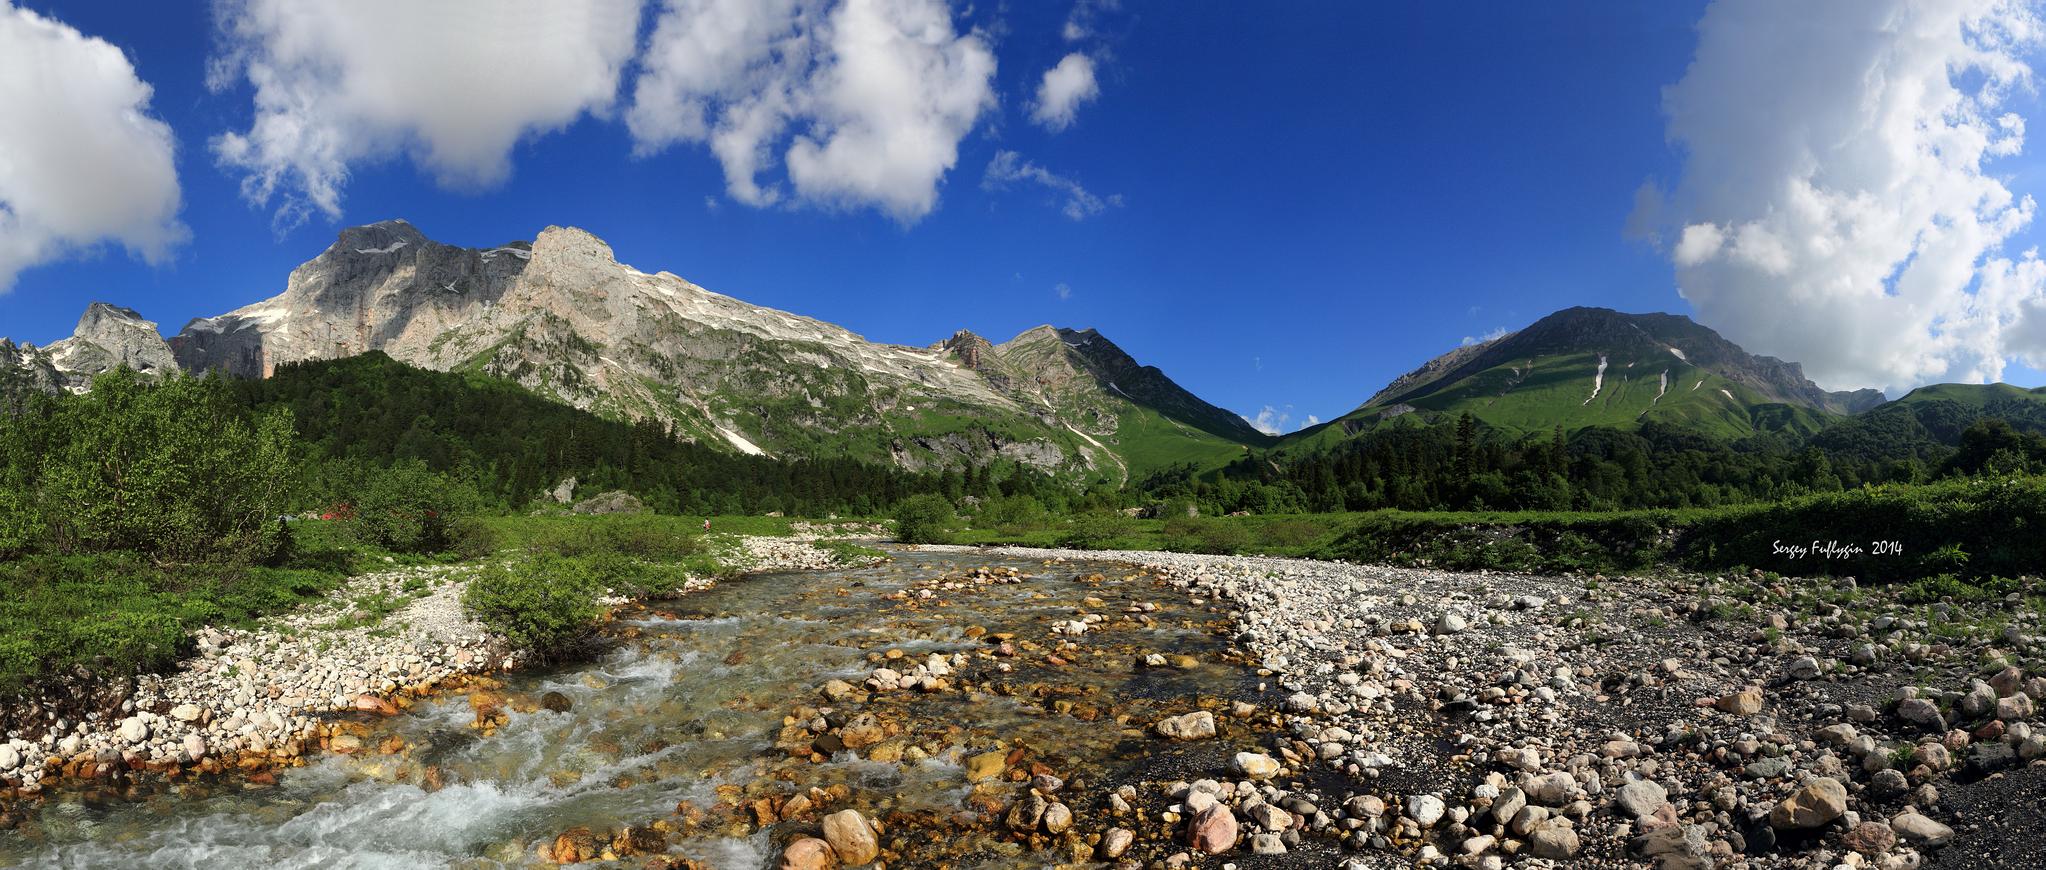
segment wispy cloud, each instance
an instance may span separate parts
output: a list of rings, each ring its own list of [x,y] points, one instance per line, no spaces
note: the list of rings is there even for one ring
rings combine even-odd
[[[989,191],[1007,190],[1013,183],[1024,182],[1038,184],[1063,197],[1062,211],[1070,219],[1077,221],[1098,215],[1109,208],[1123,206],[1123,198],[1119,194],[1103,197],[1093,194],[1073,179],[1059,175],[1026,160],[1017,152],[1005,150],[998,152],[988,165],[984,173],[982,188]]]
[[[1062,301],[1070,299],[1072,295],[1072,289],[1066,282],[1060,282],[1054,287],[1054,292],[1058,299]]]
[[[1239,415],[1255,429],[1269,435],[1280,435],[1318,424],[1321,420],[1316,416],[1311,414],[1296,420],[1294,413],[1294,406],[1289,404],[1281,406],[1265,405],[1255,416]]]
[[[1467,346],[1498,339],[1506,335],[1509,331],[1502,326],[1478,336],[1467,336],[1463,337],[1461,344]]]

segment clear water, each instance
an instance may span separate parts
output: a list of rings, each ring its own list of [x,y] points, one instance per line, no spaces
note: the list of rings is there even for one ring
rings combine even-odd
[[[625,615],[615,648],[592,663],[510,677],[502,693],[513,701],[510,722],[487,737],[472,728],[473,712],[465,697],[440,699],[378,724],[378,738],[395,734],[409,746],[402,754],[329,755],[281,774],[275,786],[253,786],[234,778],[169,786],[145,800],[89,800],[76,794],[52,796],[18,830],[0,831],[0,866],[200,868],[373,868],[538,866],[535,846],[576,825],[602,832],[670,816],[683,801],[708,809],[719,802],[718,786],[789,791],[843,782],[865,812],[963,810],[969,792],[960,759],[1003,742],[1028,745],[1068,776],[1083,772],[1097,790],[1156,769],[1148,744],[1107,720],[1088,722],[1052,712],[1041,698],[955,693],[887,695],[892,716],[915,724],[918,743],[938,750],[922,761],[880,764],[844,751],[824,765],[793,762],[774,743],[785,717],[801,705],[818,705],[817,686],[834,677],[857,683],[874,667],[868,655],[893,647],[907,660],[987,646],[962,632],[973,624],[1051,647],[1053,620],[1071,619],[1087,595],[1102,599],[1091,611],[1121,616],[1133,602],[1156,602],[1149,625],[1125,618],[1081,638],[1065,667],[1026,652],[1002,679],[1029,686],[1051,683],[1070,696],[1144,716],[1185,709],[1191,697],[1243,695],[1251,684],[1243,669],[1222,662],[1213,619],[1123,566],[1042,563],[960,554],[900,553],[890,564],[851,571],[755,575]],[[725,819],[670,843],[670,853],[721,868],[770,868],[794,822],[758,832]],[[1034,576],[1026,583],[984,587],[910,605],[881,597],[913,582],[983,565],[1009,565]],[[1134,667],[1134,654],[1151,651],[1196,653],[1203,665],[1191,671]],[[574,706],[563,714],[532,708],[531,700],[551,690],[567,695]],[[1058,859],[1048,853],[1001,862],[1041,867]],[[1078,579],[1099,572],[1106,582]]]

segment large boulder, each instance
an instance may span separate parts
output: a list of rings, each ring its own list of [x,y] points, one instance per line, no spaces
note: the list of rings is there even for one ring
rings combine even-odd
[[[1845,787],[1838,780],[1828,777],[1816,777],[1772,809],[1769,818],[1771,826],[1777,829],[1807,829],[1821,827],[1846,813],[1848,797]]]
[[[587,499],[575,505],[572,509],[575,513],[589,515],[630,514],[645,513],[647,509],[641,500],[629,493],[622,491],[610,491]]]
[[[877,836],[872,826],[858,810],[846,809],[827,816],[823,819],[823,831],[825,839],[841,862],[848,866],[857,866],[870,863],[878,857],[879,849]]]

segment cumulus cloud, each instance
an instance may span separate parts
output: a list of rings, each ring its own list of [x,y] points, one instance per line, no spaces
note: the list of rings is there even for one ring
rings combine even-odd
[[[1683,174],[1671,192],[1637,194],[1636,234],[1676,242],[1668,248],[1680,289],[1705,322],[1751,350],[1801,361],[1815,381],[1832,388],[1875,386],[1891,391],[1937,380],[1993,380],[2012,356],[2046,353],[2046,344],[2032,345],[2046,274],[2034,255],[2006,255],[2002,244],[2033,219],[2035,204],[1991,172],[1995,159],[2017,154],[2024,144],[2025,120],[2005,109],[2008,93],[2032,85],[2026,56],[2040,44],[2040,21],[2020,0],[1835,0],[1794,4],[1767,0],[1716,0],[1698,25],[1699,45],[1686,75],[1663,94],[1670,141],[1684,154]],[[1641,228],[1643,212],[1652,212],[1655,228]]]
[[[189,234],[177,217],[182,196],[174,164],[174,138],[168,126],[148,113],[152,92],[120,49],[59,22],[0,0],[0,291],[8,290],[21,270],[110,241],[153,263],[162,263]]]
[[[638,153],[645,157],[682,143],[707,145],[722,165],[731,198],[761,207],[791,199],[828,207],[874,207],[907,224],[936,208],[940,180],[957,162],[958,145],[994,104],[995,55],[981,34],[956,32],[944,0],[666,0],[660,10],[626,117]],[[791,198],[778,181],[761,177],[783,166]]]
[[[279,226],[290,227],[316,211],[337,219],[351,165],[405,154],[449,188],[472,189],[498,184],[511,173],[511,151],[520,140],[565,127],[586,113],[606,114],[616,99],[622,70],[634,54],[642,0],[593,0],[575,3],[536,0],[218,0],[216,15],[224,49],[209,69],[209,85],[222,92],[245,80],[254,90],[254,118],[249,130],[218,135],[211,144],[220,166],[243,174],[242,193],[263,208],[277,201]]]
[[[1321,420],[1316,416],[1311,414],[1296,422],[1293,412],[1293,406],[1289,404],[1282,407],[1266,405],[1254,416],[1239,415],[1254,428],[1267,435],[1280,435],[1318,424]]]
[[[1062,131],[1075,122],[1079,106],[1098,97],[1099,88],[1092,59],[1084,53],[1074,52],[1067,55],[1056,65],[1044,73],[1033,103],[1031,117],[1032,121],[1053,132]]]
[[[1018,152],[1002,150],[992,158],[983,175],[982,188],[989,191],[1006,190],[1014,183],[1025,182],[1040,185],[1059,195],[1063,200],[1062,211],[1067,218],[1078,221],[1097,215],[1111,207],[1120,207],[1124,200],[1119,194],[1102,197],[1091,193],[1075,180],[1054,173],[1026,160]]]

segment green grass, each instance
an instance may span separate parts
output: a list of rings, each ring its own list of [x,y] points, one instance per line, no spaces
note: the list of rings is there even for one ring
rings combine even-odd
[[[1313,557],[1369,515],[1358,513],[1311,514],[1185,519],[1140,519],[1115,516],[1091,516],[1072,518],[1050,518],[1038,523],[962,531],[956,535],[956,543],[975,545],[998,545],[1046,548],[1076,546],[1082,549],[1197,552]]]
[[[39,679],[84,668],[101,674],[128,674],[165,667],[190,649],[190,633],[203,625],[243,625],[260,616],[310,601],[338,585],[346,574],[331,567],[270,568],[227,565],[190,565],[164,568],[125,554],[68,557],[40,556],[0,563],[0,696],[22,689]]]

